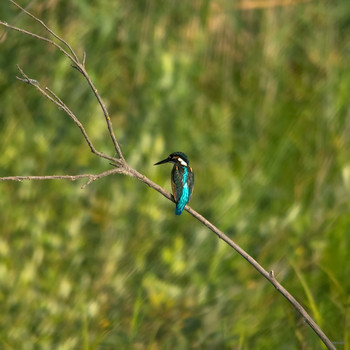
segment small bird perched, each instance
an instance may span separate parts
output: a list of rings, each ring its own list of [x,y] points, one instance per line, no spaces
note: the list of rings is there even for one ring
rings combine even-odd
[[[181,215],[184,208],[189,201],[191,197],[192,192],[194,183],[194,175],[192,169],[189,165],[189,161],[187,156],[182,152],[175,152],[170,154],[167,158],[154,164],[155,165],[163,164],[169,162],[174,164],[171,174],[171,182],[173,195],[176,203],[175,215]]]

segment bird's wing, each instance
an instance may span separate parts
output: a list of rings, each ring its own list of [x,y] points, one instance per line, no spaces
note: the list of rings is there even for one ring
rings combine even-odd
[[[172,186],[172,190],[175,201],[178,202],[181,197],[183,188],[183,169],[180,167],[176,165],[174,165],[172,172],[171,180]]]

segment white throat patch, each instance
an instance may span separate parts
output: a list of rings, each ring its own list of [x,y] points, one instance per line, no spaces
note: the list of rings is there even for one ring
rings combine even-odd
[[[182,158],[178,157],[178,161],[179,161],[181,165],[186,166],[187,166],[187,164]]]

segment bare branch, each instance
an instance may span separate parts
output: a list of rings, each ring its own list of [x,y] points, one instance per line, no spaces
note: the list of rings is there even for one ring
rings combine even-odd
[[[121,149],[118,143],[113,130],[113,126],[110,118],[109,113],[102,99],[89,76],[85,68],[85,63],[86,55],[84,55],[84,63],[78,65],[80,71],[83,75],[87,81],[96,97],[105,117],[105,118],[110,136],[114,145],[114,147],[116,151],[119,158],[124,161],[124,157],[122,153]]]
[[[214,225],[197,212],[187,205],[184,209],[213,232],[221,239],[231,247],[249,263],[275,287],[277,291],[281,293],[294,307],[301,315],[318,336],[327,347],[329,350],[336,350],[335,346],[328,338],[322,330],[297,300],[276,280],[273,270],[269,273],[251,256]],[[137,172],[135,169],[129,168],[131,176],[135,177],[160,193],[168,199],[174,202],[172,195],[143,175]]]
[[[105,171],[99,174],[90,174],[68,175],[57,175],[35,176],[16,176],[0,177],[0,181],[16,181],[21,182],[25,180],[68,180],[75,181],[81,179],[89,179],[88,182],[81,186],[82,190],[83,189],[90,184],[98,179],[114,174],[118,173],[119,174],[129,175],[126,169],[120,168],[116,168]]]
[[[75,53],[73,49],[71,47],[67,42],[52,31],[43,21],[39,19],[35,16],[22,7],[18,4],[12,0],[8,0],[23,12],[27,14],[30,17],[41,24],[46,30],[58,40],[64,44],[69,50],[74,58],[75,62],[79,62],[78,58]],[[72,61],[73,59],[69,56]]]
[[[93,92],[101,108],[105,118],[110,136],[112,140],[114,147],[119,158],[124,162],[125,160],[118,142],[115,136],[112,123],[108,111],[91,79],[90,78],[85,68],[86,55],[84,51],[83,58],[83,62],[81,63],[78,58],[75,52],[67,42],[51,30],[43,21],[39,19],[35,16],[24,9],[13,0],[7,0],[36,21],[40,23],[48,32],[69,48],[69,51],[73,54],[70,54],[63,48],[59,45],[53,41],[49,39],[14,26],[10,25],[6,22],[0,21],[0,24],[6,27],[20,32],[46,42],[54,46],[60,50],[64,55],[70,59],[73,64],[73,68],[75,68],[84,76]]]
[[[123,172],[118,168],[114,168],[116,169],[111,169],[107,171],[103,172],[99,174],[90,174],[68,175],[57,175],[35,176],[16,176],[0,177],[0,181],[13,181],[34,180],[64,180],[62,179],[68,180],[75,181],[79,179],[84,179],[88,178],[91,182],[103,177],[108,176],[115,173],[119,173]]]
[[[130,175],[127,170],[122,167],[117,167],[119,168],[111,169],[109,170],[97,175],[90,177],[89,181],[81,187],[82,189],[98,179],[102,178],[103,177],[111,175],[116,173],[126,175]]]
[[[328,348],[332,350],[336,350],[335,346],[328,338],[322,330],[297,300],[277,281],[274,275],[273,271],[268,272],[253,258],[220,230],[210,222],[201,215],[194,210],[188,206],[184,208],[193,216],[201,222],[231,247],[245,259],[262,275],[275,287],[277,291],[281,293],[295,308]]]
[[[95,176],[96,175],[90,174],[80,174],[78,175],[55,175],[35,176],[16,176],[0,177],[0,181],[16,181],[20,182],[24,180],[53,180],[57,179],[61,180],[65,179],[73,181],[84,178],[91,178]]]
[[[174,201],[172,195],[143,175],[128,165],[125,161],[118,143],[115,136],[109,114],[101,98],[87,72],[85,68],[86,55],[84,51],[82,64],[69,44],[47,27],[45,23],[21,7],[12,0],[8,0],[32,18],[38,22],[52,35],[69,49],[70,53],[53,41],[49,39],[10,25],[4,22],[0,21],[1,25],[46,42],[54,46],[70,59],[74,66],[85,78],[93,91],[98,102],[104,114],[110,136],[112,140],[119,159],[108,156],[96,150],[88,136],[83,126],[75,115],[55,93],[48,88],[42,89],[37,81],[29,78],[18,65],[17,66],[22,78],[16,77],[21,81],[33,86],[48,99],[60,108],[63,109],[79,128],[90,148],[91,152],[102,158],[108,159],[115,168],[96,175],[92,174],[70,175],[32,176],[13,176],[0,178],[0,181],[10,181],[37,180],[68,179],[73,181],[79,179],[88,179],[88,181],[83,187],[102,177],[117,173],[134,177],[160,193],[168,199]],[[184,209],[213,232],[246,260],[278,290],[295,308],[329,349],[335,350],[336,348],[297,300],[276,280],[273,271],[268,272],[253,258],[214,225],[187,205]]]
[[[37,81],[28,77],[21,68],[17,64],[17,67],[23,78],[16,77],[17,79],[35,87],[39,92],[60,108],[65,111],[67,115],[71,118],[81,131],[84,137],[90,148],[91,152],[95,154],[100,157],[104,158],[117,163],[121,161],[113,157],[108,156],[103,153],[96,150],[88,136],[82,124],[75,115],[63,102],[57,95],[48,88],[42,89]],[[46,92],[47,90],[50,94],[50,95]]]
[[[59,45],[53,41],[49,39],[36,34],[22,29],[11,25],[5,22],[1,21],[0,20],[0,24],[8,28],[19,32],[33,37],[37,39],[41,40],[50,44],[54,46],[58,49],[66,56],[72,61],[75,62],[74,58],[65,50]],[[11,0],[7,0],[12,2],[14,2]]]

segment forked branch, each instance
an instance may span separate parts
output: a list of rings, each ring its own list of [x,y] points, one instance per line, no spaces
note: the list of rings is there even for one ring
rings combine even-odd
[[[63,39],[56,34],[41,20],[23,8],[13,0],[7,0],[18,8],[23,12],[41,25],[51,35],[61,43],[59,44],[52,40],[48,38],[42,36],[11,25],[6,22],[0,21],[0,24],[8,28],[22,33],[31,36],[35,38],[46,42],[55,47],[63,53],[71,62],[73,67],[77,69],[84,77],[88,83],[99,103],[103,112],[107,125],[110,137],[111,137],[114,147],[118,157],[121,161],[125,161],[119,145],[117,141],[114,133],[113,128],[107,108],[104,104],[102,99],[93,83],[88,74],[85,68],[86,55],[84,52],[82,62],[80,62],[78,56],[69,44]],[[65,46],[68,50],[68,51],[64,48]]]
[[[17,77],[20,81],[24,82],[34,87],[49,100],[63,110],[79,128],[92,153],[99,157],[109,160],[115,168],[96,175],[91,174],[71,175],[31,176],[13,176],[0,178],[1,181],[9,181],[67,179],[71,180],[84,179],[90,179],[84,186],[102,177],[117,173],[127,175],[137,179],[160,193],[169,200],[174,201],[171,194],[131,167],[126,163],[114,133],[111,120],[102,99],[89,76],[85,68],[86,57],[85,52],[81,63],[78,56],[68,43],[56,34],[42,21],[24,9],[12,0],[7,0],[43,26],[45,30],[59,42],[59,44],[50,39],[8,24],[0,20],[1,25],[8,28],[33,37],[54,46],[64,54],[71,62],[73,67],[77,69],[84,77],[87,81],[95,96],[103,112],[107,125],[108,131],[117,154],[117,158],[109,156],[97,150],[90,139],[84,127],[76,116],[60,98],[52,91],[48,88],[43,89],[37,81],[29,78],[18,65],[17,67],[20,73],[21,77]],[[202,223],[243,257],[285,297],[301,315],[327,347],[329,349],[336,349],[334,345],[328,338],[303,307],[275,278],[273,271],[267,272],[261,265],[239,246],[215,226],[194,210],[186,205],[185,210]]]

